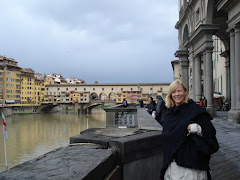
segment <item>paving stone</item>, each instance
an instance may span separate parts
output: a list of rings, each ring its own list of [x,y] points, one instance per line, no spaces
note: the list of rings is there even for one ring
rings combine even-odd
[[[213,180],[240,180],[240,124],[233,123],[228,121],[226,115],[225,117],[224,114],[219,117],[215,118],[212,122],[214,125],[216,129],[217,133],[217,137],[220,147],[219,151],[212,155],[212,157],[210,163],[211,175]]]

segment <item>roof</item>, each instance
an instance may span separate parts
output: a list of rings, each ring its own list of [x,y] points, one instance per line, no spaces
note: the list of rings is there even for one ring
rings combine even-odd
[[[138,86],[139,84],[140,88],[142,86],[160,86],[158,85],[162,86],[165,85],[169,86],[171,84],[169,83],[115,83],[117,84],[113,83],[109,84],[111,83],[107,84],[49,84],[45,86],[50,87],[62,87],[60,86],[64,87],[79,86],[79,87],[84,86],[82,87],[87,86]]]

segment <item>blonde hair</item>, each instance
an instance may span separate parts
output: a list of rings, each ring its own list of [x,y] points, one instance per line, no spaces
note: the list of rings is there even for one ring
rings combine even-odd
[[[186,96],[185,97],[184,102],[187,103],[190,98],[189,97],[189,93],[186,87],[183,82],[180,81],[180,80],[176,80],[172,82],[169,87],[168,94],[166,98],[166,104],[167,108],[169,108],[175,105],[175,103],[173,99],[172,98],[172,93],[181,85],[183,88],[185,92],[187,92]]]

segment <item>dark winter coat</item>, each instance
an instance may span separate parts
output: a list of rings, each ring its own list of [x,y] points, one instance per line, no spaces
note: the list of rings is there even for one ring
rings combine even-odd
[[[156,111],[156,105],[155,101],[152,101],[152,102],[146,105],[146,106],[144,107],[149,109],[147,110],[149,114],[152,114],[152,111]]]
[[[210,156],[219,149],[219,146],[216,137],[216,131],[214,127],[211,122],[212,118],[211,115],[198,105],[192,100],[189,100],[188,103],[185,103],[178,106],[174,106],[167,109],[165,115],[163,123],[163,131],[162,135],[163,139],[163,155],[164,153],[163,165],[161,171],[161,179],[163,179],[166,170],[171,163],[174,159],[178,165],[184,167],[189,168],[209,171],[209,166]],[[187,135],[188,133],[187,128],[190,123],[196,123],[200,125],[202,129],[202,136],[194,134]]]
[[[165,103],[162,99],[158,101],[156,107],[156,118],[155,119],[160,123],[161,120],[164,113],[166,109]]]

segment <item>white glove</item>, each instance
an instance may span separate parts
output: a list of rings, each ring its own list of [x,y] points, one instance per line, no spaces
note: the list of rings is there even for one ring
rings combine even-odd
[[[190,127],[190,129],[188,128],[189,135],[191,132],[192,134],[196,134],[202,136],[202,129],[200,125],[196,123],[191,124],[189,125]]]

